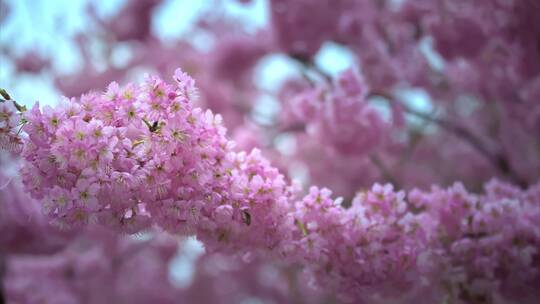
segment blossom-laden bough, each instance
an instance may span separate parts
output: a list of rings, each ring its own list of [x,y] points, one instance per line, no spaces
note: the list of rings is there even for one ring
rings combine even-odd
[[[208,251],[280,259],[292,265],[301,265],[313,284],[334,292],[345,302],[368,303],[399,298],[404,301],[464,299],[480,303],[514,301],[533,303],[539,296],[533,287],[539,282],[540,210],[540,184],[532,186],[527,190],[494,180],[486,184],[484,194],[469,193],[459,182],[448,188],[433,187],[430,191],[397,191],[390,185],[375,184],[371,189],[358,192],[349,207],[342,206],[341,199],[333,199],[329,189],[312,187],[304,198],[300,198],[297,186],[282,175],[255,149],[248,153],[235,150],[235,143],[228,138],[220,116],[193,106],[197,93],[194,79],[177,69],[173,85],[151,75],[140,85],[111,83],[105,93],[90,93],[63,102],[57,106],[40,108],[38,104],[27,111],[18,111],[13,100],[2,101],[2,136],[12,136],[23,143],[22,179],[27,191],[37,200],[52,223],[62,228],[77,229],[87,226],[102,226],[118,232],[133,233],[156,227],[177,235],[194,235],[203,242]],[[22,123],[24,134],[12,130]]]

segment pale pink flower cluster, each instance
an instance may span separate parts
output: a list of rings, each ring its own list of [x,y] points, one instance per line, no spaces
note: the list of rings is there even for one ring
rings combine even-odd
[[[19,137],[19,135],[21,120],[20,114],[15,105],[14,101],[1,99],[0,102],[0,148],[9,151],[13,153],[18,153],[22,148],[22,142]]]
[[[445,74],[447,81],[454,89],[456,94],[472,93],[487,101],[500,103],[505,108],[505,115],[519,121],[520,126],[538,132],[540,107],[536,101],[538,93],[530,94],[531,89],[538,86],[540,63],[537,59],[538,53],[537,43],[540,32],[540,22],[536,13],[540,8],[538,1],[531,0],[515,1],[484,1],[480,2],[439,0],[433,1],[420,0],[406,3],[405,9],[433,40],[435,49],[446,60]],[[487,77],[491,81],[484,81]]]
[[[51,253],[10,255],[6,260],[3,282],[3,290],[8,300],[20,303],[80,303],[97,304],[114,302],[127,304],[140,303],[168,304],[173,303],[236,304],[256,298],[269,303],[326,303],[321,291],[317,292],[307,287],[300,272],[287,269],[285,264],[279,264],[258,260],[247,262],[237,258],[221,254],[205,254],[194,263],[194,273],[190,280],[180,280],[171,274],[171,266],[178,259],[184,258],[185,242],[158,231],[153,231],[147,240],[135,239],[117,234],[102,228],[93,227],[84,231],[71,241],[65,243],[63,248]]]
[[[205,143],[204,138],[213,140],[218,137],[209,136],[193,139],[191,132],[203,132],[203,125],[208,125],[207,119],[211,119],[213,115],[191,110],[188,95],[194,92],[193,83],[182,82],[184,87],[173,88],[157,79],[149,77],[143,86],[137,87],[129,85],[123,88],[114,83],[109,86],[106,94],[84,94],[80,99],[67,101],[55,109],[45,107],[43,114],[37,105],[26,115],[29,123],[26,128],[31,144],[27,145],[23,155],[33,165],[26,167],[23,177],[35,197],[43,200],[49,214],[60,221],[69,224],[84,223],[92,220],[138,230],[147,223],[148,215],[146,203],[166,198],[172,181],[167,176],[173,170],[172,163],[183,164],[192,181],[197,182],[198,173],[196,166],[202,153],[182,153],[182,147],[195,151],[195,144],[201,151],[203,146],[209,145],[208,153],[214,152],[219,143]],[[206,134],[220,132],[215,127]],[[175,159],[171,154],[178,155]]]
[[[305,282],[352,303],[538,303],[540,298],[539,186],[540,168],[540,80],[538,0],[417,0],[413,1],[369,0],[271,0],[266,6],[271,20],[264,28],[247,26],[238,14],[228,15],[228,7],[243,10],[238,3],[208,6],[185,35],[164,39],[152,26],[156,13],[172,6],[160,0],[129,1],[117,13],[102,18],[92,3],[87,8],[94,27],[73,38],[82,58],[82,69],[66,76],[50,64],[57,59],[25,48],[25,42],[13,38],[3,52],[15,68],[7,77],[14,86],[28,81],[21,73],[52,77],[55,88],[72,97],[115,81],[124,82],[143,68],[167,76],[181,65],[197,79],[201,98],[196,102],[193,81],[179,72],[174,86],[149,76],[144,85],[110,86],[105,94],[89,94],[56,107],[35,108],[21,117],[21,108],[4,95],[0,110],[0,147],[15,155],[25,143],[24,181],[36,201],[19,194],[18,178],[0,176],[0,270],[8,269],[5,279],[15,283],[7,302],[52,301],[80,302],[90,298],[100,302],[115,301],[174,302],[163,275],[170,255],[123,255],[141,248],[126,244],[112,232],[93,238],[93,249],[67,250],[48,258],[22,259],[19,253],[49,253],[70,242],[64,238],[89,236],[80,230],[93,222],[128,234],[154,226],[178,234],[196,235],[211,253],[207,257],[188,302],[240,302],[251,294],[267,300],[257,283],[257,267],[220,255],[231,253],[256,262],[261,255],[282,260],[287,271],[305,270]],[[266,281],[278,287],[276,302],[301,302],[288,277]],[[294,188],[283,173],[302,177],[305,185],[320,185],[333,190],[313,187],[304,198],[294,197]],[[20,32],[14,18],[2,18],[8,10],[18,16],[20,7],[0,2],[0,21]],[[352,68],[333,79],[341,64],[324,65],[327,58],[341,53]],[[92,270],[61,276],[67,259]],[[119,296],[111,269],[132,285]],[[37,205],[55,225],[71,229],[62,234],[57,227],[50,227]],[[277,58],[297,72],[273,68]],[[225,124],[239,145],[229,140],[221,124]],[[201,110],[196,105],[223,115],[224,120]],[[485,182],[494,178],[510,181],[522,188],[496,181]],[[156,284],[139,285],[143,277],[149,277]],[[103,290],[104,298],[90,294],[89,290]],[[129,271],[107,266],[126,263]],[[128,51],[120,64],[116,57]],[[0,154],[0,171],[6,167]],[[272,85],[265,83],[270,70]],[[279,113],[267,110],[270,103]],[[39,295],[24,293],[31,288]]]
[[[445,288],[444,292],[463,303],[471,302],[504,303],[511,300],[521,303],[534,303],[540,297],[540,293],[534,288],[540,281],[539,265],[540,243],[540,229],[537,224],[540,220],[540,183],[524,191],[513,185],[493,180],[485,185],[485,192],[482,196],[469,193],[461,184],[457,183],[446,189],[435,187],[429,192],[422,193],[416,190],[409,193],[410,204],[422,212],[422,228],[428,232],[429,247],[425,259],[433,276],[441,287]]]
[[[392,186],[375,184],[369,191],[359,191],[348,208],[332,198],[329,190],[313,187],[303,199],[295,202],[295,187],[255,149],[250,153],[233,151],[234,142],[228,140],[220,116],[193,107],[192,100],[196,94],[193,79],[177,69],[174,86],[150,76],[141,86],[128,85],[122,88],[113,82],[104,94],[88,94],[53,108],[46,107],[42,112],[37,105],[26,115],[28,139],[23,154],[26,160],[22,173],[26,187],[34,197],[41,200],[47,214],[58,224],[73,227],[95,222],[126,232],[135,232],[155,224],[173,233],[196,235],[210,251],[240,254],[247,258],[261,254],[302,265],[315,286],[324,286],[348,302],[368,302],[398,296],[402,287],[410,289],[409,299],[415,297],[415,291],[430,287],[438,299],[448,294],[457,301],[498,297],[515,298],[520,286],[530,286],[539,280],[538,250],[540,235],[537,227],[540,212],[538,184],[526,191],[498,182],[489,183],[485,195],[473,195],[458,184],[448,189],[434,188],[429,192],[411,191],[407,199],[405,191],[394,191]],[[342,81],[343,94],[362,91]],[[536,297],[528,295],[525,302]]]
[[[367,97],[368,89],[365,83],[358,74],[351,70],[346,70],[338,79],[335,84],[336,88],[322,93],[319,99],[312,100],[312,102],[320,102],[321,106],[318,113],[318,118],[314,123],[314,130],[319,141],[325,145],[331,147],[341,154],[346,155],[364,155],[377,148],[385,139],[388,128],[389,127],[380,114],[372,106],[368,104]]]
[[[197,94],[193,79],[177,69],[175,76],[176,84],[171,85],[151,76],[140,86],[129,85],[121,88],[113,82],[104,94],[87,94],[54,108],[46,107],[42,112],[37,105],[25,116],[29,123],[26,129],[30,139],[23,154],[27,162],[23,172],[23,180],[35,198],[42,200],[47,213],[60,224],[71,226],[96,222],[115,227],[121,231],[134,232],[147,227],[153,221],[169,231],[185,234],[196,233],[205,241],[239,247],[252,243],[258,246],[275,247],[280,241],[279,234],[292,190],[282,175],[255,150],[248,154],[231,150],[235,144],[226,138],[220,116],[193,107],[192,100]]]
[[[66,231],[61,231],[49,225],[49,218],[44,216],[41,211],[42,209],[40,202],[33,200],[24,192],[20,179],[9,172],[12,164],[19,165],[18,160],[14,157],[0,149],[0,232],[0,266],[3,262],[3,257],[10,254],[20,254],[35,253],[40,254],[52,252],[60,247],[70,238],[73,233]]]
[[[283,128],[295,139],[295,149],[291,152],[296,162],[305,165],[309,172],[309,183],[323,185],[333,190],[335,194],[351,199],[359,187],[372,185],[374,181],[388,179],[388,174],[373,164],[371,156],[376,155],[386,163],[394,162],[393,155],[399,147],[393,133],[399,128],[403,128],[403,112],[395,102],[384,102],[377,105],[370,96],[371,89],[361,74],[353,69],[343,71],[334,81],[313,87],[297,82],[290,82],[281,92],[284,108],[279,117],[281,123],[289,127]],[[400,174],[397,164],[390,174]],[[406,180],[416,187],[416,180]],[[328,174],[328,172],[339,172],[339,174]]]
[[[369,191],[360,191],[354,198],[350,207],[343,207],[341,200],[332,199],[330,190],[312,187],[308,195],[295,204],[294,218],[297,229],[292,243],[297,257],[311,276],[314,286],[329,288],[337,293],[344,302],[375,303],[377,299],[403,298],[405,304],[407,299],[425,299],[428,295],[436,301],[447,296],[457,303],[507,303],[512,300],[521,303],[534,303],[540,296],[533,288],[540,280],[539,256],[540,230],[537,224],[540,219],[540,184],[525,191],[511,185],[494,180],[486,184],[485,193],[480,195],[470,193],[459,183],[446,189],[435,187],[430,191],[412,190],[408,195],[403,191],[394,191],[392,186],[375,184]]]
[[[308,195],[295,205],[295,222],[301,235],[296,241],[297,251],[302,253],[301,259],[303,264],[310,266],[306,269],[313,275],[315,285],[329,287],[340,295],[343,300],[352,302],[367,301],[376,294],[388,297],[396,294],[399,290],[413,286],[416,282],[419,270],[417,260],[420,254],[426,250],[427,244],[424,231],[420,224],[421,217],[411,211],[405,199],[405,191],[394,192],[392,186],[375,184],[369,191],[359,192],[348,209],[342,206],[341,199],[336,200],[331,198],[331,190],[312,187]]]
[[[191,279],[176,276],[177,271],[184,271],[178,262],[184,260],[189,247],[183,238],[174,237],[158,229],[153,229],[137,236],[119,234],[104,227],[88,226],[81,229],[61,230],[48,224],[49,218],[41,212],[41,203],[31,199],[23,190],[20,178],[6,176],[10,161],[17,164],[17,157],[3,157],[7,155],[0,149],[0,184],[10,183],[0,189],[0,266],[2,270],[2,291],[0,297],[8,302],[33,303],[110,303],[209,303],[235,304],[255,298],[276,303],[325,303],[324,291],[315,291],[307,286],[300,268],[290,270],[288,264],[258,259],[248,261],[219,253],[212,254],[208,253],[198,259],[194,264],[194,273]]]

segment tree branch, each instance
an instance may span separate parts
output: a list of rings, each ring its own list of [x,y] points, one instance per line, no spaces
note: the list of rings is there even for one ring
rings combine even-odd
[[[500,173],[509,177],[516,183],[523,187],[527,187],[527,182],[522,179],[512,168],[506,156],[498,151],[491,151],[481,140],[465,127],[456,125],[446,120],[429,115],[420,111],[414,110],[403,103],[398,101],[403,108],[405,113],[433,123],[450,133],[451,133],[460,138],[479,153],[485,157]],[[397,99],[395,97],[387,93],[375,91],[370,94],[370,96],[379,96],[385,98],[390,102]]]

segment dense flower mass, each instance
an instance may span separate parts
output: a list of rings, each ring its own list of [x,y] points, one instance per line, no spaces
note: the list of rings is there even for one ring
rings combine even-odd
[[[145,0],[127,2],[113,14],[93,3],[80,7],[89,26],[79,33],[66,21],[53,36],[26,49],[16,17],[23,6],[0,2],[0,57],[7,67],[0,72],[13,97],[0,87],[0,302],[119,303],[342,303],[531,304],[540,302],[540,125],[540,2],[536,0],[272,0],[210,1],[192,18],[178,17],[173,1]],[[56,39],[75,47],[82,63],[66,75]],[[26,101],[49,96],[27,88],[39,80],[70,98],[31,105]],[[190,241],[202,243],[205,253],[184,264]],[[195,267],[190,282],[176,280],[180,264]],[[187,29],[168,26],[164,33],[164,15],[191,23]],[[134,84],[143,70],[152,75]],[[43,37],[38,26],[30,36]]]
[[[249,153],[234,151],[234,142],[228,139],[220,117],[191,105],[196,91],[193,79],[177,69],[174,86],[149,76],[141,86],[129,85],[122,88],[113,82],[103,94],[87,94],[78,99],[67,100],[55,108],[45,107],[43,111],[36,105],[26,114],[28,141],[25,146],[23,176],[26,187],[35,198],[41,200],[43,209],[53,222],[64,227],[79,227],[96,224],[131,233],[156,225],[173,233],[197,236],[209,250],[252,256],[274,257],[302,265],[312,284],[332,289],[345,302],[367,302],[400,296],[397,286],[411,290],[409,297],[421,296],[420,290],[431,288],[436,298],[446,293],[459,300],[478,299],[496,300],[516,297],[524,301],[536,299],[536,295],[521,292],[539,281],[538,251],[540,232],[534,223],[540,221],[540,193],[538,184],[527,191],[496,181],[489,182],[483,195],[470,194],[460,183],[446,189],[436,187],[429,191],[395,191],[392,186],[375,184],[370,190],[358,192],[349,207],[343,206],[342,199],[333,199],[329,190],[312,187],[305,197],[295,202],[295,187],[255,149]]]
[[[15,101],[1,99],[0,106],[0,147],[5,150],[9,151],[13,153],[19,153],[22,147],[22,142],[18,135],[20,131],[20,116],[17,109]]]
[[[204,240],[232,248],[248,246],[273,248],[278,244],[292,189],[281,174],[274,168],[255,150],[248,154],[233,151],[234,143],[226,138],[220,116],[193,106],[191,101],[197,95],[193,79],[177,69],[174,86],[154,77],[148,77],[141,86],[128,85],[122,89],[113,82],[104,94],[90,94],[68,101],[56,108],[45,107],[42,112],[37,104],[26,116],[28,123],[26,129],[30,140],[23,154],[29,165],[24,168],[23,179],[33,196],[43,202],[46,212],[59,224],[69,226],[101,223],[126,232],[137,232],[155,222],[169,231],[188,235],[196,233]]]
[[[193,278],[186,280],[185,273],[178,274],[179,269],[172,269],[173,265],[185,263],[193,258],[193,241],[172,236],[158,229],[152,229],[137,235],[124,235],[103,227],[92,225],[78,229],[63,230],[49,224],[50,217],[41,212],[41,202],[32,199],[23,191],[21,181],[15,176],[11,176],[9,168],[17,159],[0,151],[0,231],[0,260],[4,277],[2,284],[2,294],[11,301],[26,303],[52,302],[57,303],[109,303],[112,299],[116,303],[203,303],[235,304],[255,297],[271,302],[324,303],[323,291],[316,292],[307,286],[299,269],[289,269],[287,264],[258,259],[247,261],[219,253],[206,255],[196,260]]]
[[[403,287],[412,285],[413,272],[418,271],[417,260],[420,253],[426,249],[424,231],[419,228],[419,220],[407,209],[404,192],[394,192],[390,185],[382,186],[377,184],[369,191],[359,193],[355,198],[350,208],[346,209],[342,206],[340,200],[334,200],[330,197],[331,193],[328,189],[311,188],[309,194],[301,201],[296,204],[295,219],[303,236],[296,242],[305,264],[313,266],[307,268],[318,279],[315,283],[321,286],[332,286],[345,300],[354,301],[367,300],[375,293],[383,293],[385,297],[396,291],[395,286]]]
[[[313,133],[320,143],[343,155],[365,155],[378,147],[386,137],[387,124],[373,106],[369,105],[367,98],[368,89],[364,81],[352,69],[344,72],[336,82],[333,88],[320,88],[310,89],[298,96],[293,105],[301,121],[306,121],[308,133]]]
[[[23,190],[22,185],[18,176],[13,176],[9,169],[13,166],[11,162],[18,162],[12,156],[0,150],[0,229],[2,232],[0,236],[0,257],[11,254],[20,254],[33,253],[43,254],[54,252],[73,236],[75,231],[71,232],[63,231],[49,225],[49,218],[44,216],[41,211],[43,206],[37,201],[32,200]]]
[[[429,253],[435,265],[436,277],[442,286],[447,286],[447,292],[453,297],[463,301],[490,302],[503,302],[512,300],[521,303],[534,303],[540,296],[533,286],[537,285],[539,281],[538,259],[540,247],[539,239],[540,231],[537,224],[540,218],[540,189],[538,184],[527,191],[522,191],[517,187],[495,181],[485,184],[485,195],[475,195],[467,192],[461,184],[457,184],[447,189],[434,188],[430,193],[421,193],[414,191],[409,194],[410,202],[425,213],[424,217],[430,222],[422,225],[433,225],[430,231],[430,244]]]

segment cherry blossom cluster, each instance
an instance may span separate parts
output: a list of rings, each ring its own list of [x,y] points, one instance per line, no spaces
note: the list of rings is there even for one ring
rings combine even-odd
[[[313,187],[304,198],[295,201],[296,188],[256,150],[249,153],[235,151],[233,141],[227,139],[220,117],[191,105],[196,93],[193,79],[177,69],[174,86],[154,77],[148,77],[142,85],[120,87],[113,82],[103,94],[88,94],[55,107],[45,107],[43,113],[37,105],[25,115],[28,138],[24,151],[23,181],[34,198],[41,200],[46,213],[55,223],[68,227],[79,227],[96,223],[126,232],[140,231],[154,225],[177,234],[198,236],[208,250],[250,256],[265,256],[283,259],[289,263],[302,265],[314,285],[329,288],[345,302],[369,302],[401,295],[399,287],[412,290],[409,296],[414,299],[416,291],[431,287],[437,299],[446,295],[456,300],[511,298],[521,294],[518,287],[529,286],[539,279],[537,249],[540,242],[540,232],[535,224],[540,217],[540,193],[538,184],[526,191],[497,181],[488,184],[484,195],[473,195],[458,183],[447,189],[434,187],[431,191],[394,191],[393,186],[375,184],[370,190],[358,192],[348,207],[342,205],[342,199],[332,199],[330,190]]]
[[[62,303],[100,303],[113,301],[117,303],[215,303],[232,304],[255,298],[276,302],[321,303],[328,298],[320,297],[325,291],[315,291],[307,286],[305,277],[299,268],[290,270],[287,263],[277,263],[259,258],[246,260],[219,253],[203,255],[193,264],[194,272],[192,277],[185,276],[187,270],[178,266],[195,258],[192,253],[193,241],[172,236],[159,229],[152,229],[136,235],[124,235],[103,227],[92,225],[78,229],[63,230],[49,224],[50,218],[42,212],[42,203],[30,198],[23,188],[20,178],[8,172],[11,164],[18,162],[17,157],[0,150],[0,210],[0,266],[2,270],[2,288],[0,297],[10,302],[33,303],[45,302]],[[180,271],[182,276],[175,275]]]
[[[227,244],[232,248],[245,247],[250,243],[255,247],[275,247],[279,242],[288,203],[293,189],[279,172],[255,150],[247,154],[233,151],[234,143],[226,138],[220,116],[193,107],[192,100],[197,95],[193,79],[177,69],[174,86],[150,76],[141,86],[126,85],[123,89],[113,82],[104,94],[86,94],[79,99],[67,100],[57,108],[45,107],[42,112],[37,104],[26,116],[29,124],[24,128],[30,137],[23,154],[27,162],[23,172],[23,180],[33,196],[42,201],[47,213],[61,225],[73,226],[91,223],[101,223],[128,232],[135,232],[147,227],[153,222],[172,232],[190,235],[196,233],[203,239],[220,245]]]
[[[308,134],[312,134],[323,146],[331,148],[343,155],[365,155],[379,146],[386,136],[387,123],[383,120],[380,114],[369,104],[367,99],[368,87],[359,74],[350,69],[341,74],[337,81],[329,86],[323,86],[307,89],[293,97],[290,101],[290,120],[305,124]]]
[[[388,166],[394,178],[404,187],[429,187],[431,183],[448,184],[459,179],[470,187],[480,189],[482,184],[493,177],[511,176],[513,181],[523,185],[537,181],[540,163],[537,138],[531,138],[531,132],[537,132],[540,120],[538,104],[540,71],[537,58],[537,46],[540,24],[534,14],[539,9],[537,1],[484,1],[476,3],[468,1],[348,1],[271,1],[272,28],[279,49],[298,58],[300,54],[312,65],[328,41],[354,52],[355,63],[371,89],[368,95],[386,92],[390,96],[397,91],[419,88],[429,96],[430,107],[425,107],[427,121],[432,123],[435,114],[443,119],[447,129],[458,132],[425,132],[432,129],[429,123],[419,128],[406,121],[405,128],[392,130],[391,138],[407,140],[377,153],[380,159],[389,154],[394,158],[404,157],[415,166],[402,165],[403,161],[397,160]],[[333,163],[339,163],[343,154],[328,155],[325,162],[311,162],[308,157],[301,154],[296,159],[303,159],[310,172],[316,173],[320,166],[340,168]],[[438,166],[444,160],[467,161],[468,166],[450,166],[432,173],[433,168]],[[365,188],[382,178],[370,173],[364,180],[357,173],[355,178]],[[464,147],[462,138],[456,142],[455,133],[465,134],[468,139],[474,138],[474,144]],[[334,183],[314,174],[313,179],[334,187]],[[352,162],[359,169],[367,168],[361,161],[355,158]],[[347,180],[335,182],[342,189]],[[351,190],[339,192],[350,197]],[[440,144],[451,142],[452,149]],[[300,11],[316,17],[306,18]],[[427,165],[418,171],[418,163]],[[301,137],[300,146],[307,142]],[[287,99],[282,100],[287,107]]]
[[[222,13],[223,6],[218,6],[202,14],[187,35],[165,42],[152,29],[152,11],[158,11],[163,1],[147,0],[135,3],[126,3],[113,17],[100,17],[94,4],[89,4],[87,12],[98,28],[78,34],[74,42],[80,51],[84,67],[74,74],[66,75],[51,69],[55,87],[68,96],[76,96],[91,89],[103,87],[113,80],[123,82],[140,69],[150,67],[161,75],[169,75],[178,66],[183,66],[198,80],[202,105],[223,116],[231,134],[241,133],[252,127],[251,117],[261,96],[268,94],[278,98],[285,109],[288,101],[275,92],[267,92],[259,87],[257,71],[269,57],[286,55],[302,63],[296,66],[300,71],[312,69],[328,43],[349,51],[354,59],[353,66],[362,72],[366,82],[374,91],[391,93],[395,90],[419,89],[429,95],[434,112],[452,125],[452,129],[466,129],[480,139],[483,152],[464,146],[462,140],[444,132],[431,132],[433,126],[392,130],[390,137],[413,139],[376,154],[386,164],[385,155],[390,154],[393,178],[404,188],[428,187],[433,183],[447,185],[458,179],[476,191],[491,177],[504,178],[511,175],[514,182],[524,185],[534,183],[539,177],[538,139],[528,136],[538,130],[540,119],[537,100],[540,93],[539,69],[535,55],[540,23],[534,14],[538,9],[537,0],[513,1],[491,0],[474,3],[467,1],[382,1],[378,0],[300,1],[277,0],[269,2],[270,23],[259,31],[246,31],[242,20],[232,20]],[[280,122],[253,131],[251,145],[255,142],[276,164],[300,163],[306,167],[312,181],[331,188],[337,193],[351,199],[357,186],[367,187],[375,182],[392,181],[362,157],[344,159],[341,153],[324,153],[323,161],[311,161],[307,153],[279,156],[274,145],[268,143],[267,135],[289,129]],[[33,49],[22,55],[7,49],[5,54],[12,60],[18,73],[39,73],[52,67],[50,59]],[[132,55],[125,65],[116,64],[112,55],[120,42]],[[209,50],[200,51],[193,42],[200,32],[214,40]],[[432,169],[446,159],[467,161],[467,166],[447,166],[442,170]],[[299,149],[313,150],[314,143],[305,139],[304,134],[296,134]],[[345,172],[342,177],[328,178],[317,172],[332,169]],[[93,43],[97,38],[106,50],[95,59]],[[237,1],[235,9],[254,7],[247,1]],[[3,11],[11,14],[16,8],[6,4]],[[289,76],[285,85],[298,81],[298,77]],[[441,149],[441,143],[451,142],[452,148]],[[489,164],[478,155],[486,153]],[[418,170],[417,162],[422,162],[422,170]]]
[[[540,230],[537,225],[540,214],[540,185],[536,185],[524,191],[513,185],[494,180],[486,184],[484,195],[469,193],[459,182],[448,188],[433,187],[430,191],[411,190],[407,195],[404,191],[394,191],[391,185],[375,185],[368,191],[360,191],[354,198],[350,207],[344,208],[341,201],[332,199],[330,190],[313,187],[304,199],[295,203],[294,217],[298,235],[293,242],[296,252],[316,286],[331,288],[346,302],[363,303],[375,303],[382,299],[407,302],[422,299],[438,302],[445,298],[458,303],[534,303],[540,296],[533,287],[539,282]]]
[[[307,270],[314,276],[316,285],[330,287],[346,301],[358,302],[369,299],[377,294],[387,297],[394,295],[400,288],[409,288],[415,284],[414,280],[419,270],[417,259],[427,246],[425,232],[421,227],[420,216],[412,213],[408,208],[404,191],[394,192],[392,186],[375,184],[369,191],[361,192],[356,196],[348,209],[342,206],[341,199],[332,199],[329,189],[311,188],[308,195],[295,204],[295,221],[302,235],[295,242],[303,264],[308,265]]]
[[[175,260],[187,258],[183,250],[187,247],[186,242],[154,230],[150,239],[135,239],[117,234],[113,232],[94,227],[82,233],[66,244],[62,249],[50,254],[30,254],[12,255],[7,259],[4,286],[5,293],[8,299],[24,303],[52,302],[57,303],[106,303],[112,300],[116,303],[210,303],[233,304],[255,298],[275,303],[324,303],[325,298],[305,285],[301,275],[285,268],[285,266],[259,260],[247,262],[222,254],[208,254],[199,258],[194,264],[193,277],[189,280],[175,279],[170,269]],[[293,287],[298,288],[291,293]]]
[[[32,200],[24,190],[20,177],[15,175],[10,170],[15,162],[15,168],[20,167],[20,162],[10,153],[0,149],[0,229],[2,232],[0,235],[0,266],[2,263],[3,256],[15,253],[33,253],[44,254],[53,252],[59,248],[78,231],[62,231],[49,225],[50,218],[46,217],[42,212],[43,205],[38,201]]]
[[[197,80],[197,90],[192,79],[178,70],[171,85],[156,77],[147,77],[142,85],[112,83],[105,91],[64,100],[58,105],[27,110],[0,89],[0,276],[5,279],[8,302],[175,302],[176,298],[203,299],[212,303],[241,302],[251,295],[277,302],[317,303],[302,290],[305,283],[332,296],[320,302],[333,303],[537,303],[540,298],[540,18],[538,18],[539,0],[273,0],[264,6],[269,9],[269,24],[253,26],[238,16],[238,12],[259,6],[248,1],[216,2],[198,16],[186,33],[164,39],[152,25],[169,2],[160,0],[127,1],[115,14],[103,17],[100,7],[92,3],[85,8],[93,27],[66,38],[68,30],[54,32],[79,49],[83,67],[68,76],[57,70],[59,58],[48,57],[58,46],[37,42],[41,48],[26,50],[22,40],[16,39],[21,29],[8,30],[21,7],[0,1],[0,23],[8,34],[9,47],[0,48],[0,57],[8,59],[6,85],[15,88],[27,81],[21,74],[40,74],[67,97],[104,87],[112,81],[125,83],[142,69],[169,76],[180,65]],[[207,253],[199,262],[194,284],[197,288],[181,292],[171,287],[165,276],[176,240],[167,240],[165,253],[153,241],[137,244],[108,230],[125,233],[194,235],[204,243]],[[259,267],[267,267],[266,260],[279,259],[287,276],[267,280],[275,289],[261,286]],[[344,52],[350,61],[347,70],[324,62],[327,55]],[[22,179],[32,199],[22,192],[16,173],[3,174],[8,167],[18,172],[19,162],[16,159],[24,145]],[[140,286],[141,278],[150,276],[155,284]],[[291,69],[273,69],[277,60]],[[236,13],[230,16],[224,6],[234,6]],[[301,285],[292,278],[299,268]],[[103,290],[103,299],[89,290]],[[272,85],[266,84],[267,72],[272,75]]]
[[[205,113],[189,111],[186,95],[194,93],[194,87],[185,87],[177,92],[156,79],[149,78],[143,87],[130,86],[120,89],[117,84],[111,84],[105,94],[90,94],[82,96],[79,100],[65,100],[63,105],[55,109],[46,106],[42,113],[37,105],[26,115],[29,123],[26,129],[32,143],[24,152],[24,157],[33,163],[23,175],[27,184],[34,189],[33,196],[44,200],[49,213],[63,222],[72,224],[93,221],[105,221],[112,225],[131,226],[144,225],[148,207],[143,205],[146,200],[158,200],[167,196],[171,181],[165,177],[171,170],[167,157],[171,154],[178,154],[179,163],[187,162],[193,181],[199,176],[194,164],[200,159],[184,159],[181,150],[172,152],[167,144],[186,142],[186,146],[193,145],[190,130],[204,131],[200,124],[208,125]],[[165,126],[165,116],[173,118]],[[203,138],[199,138],[199,147],[203,146]],[[136,186],[144,186],[139,191]]]
[[[0,148],[15,153],[19,153],[22,147],[22,143],[19,134],[21,130],[21,122],[20,110],[22,110],[16,101],[10,100],[9,95],[2,90],[2,94],[0,100]]]
[[[432,273],[449,297],[463,302],[494,303],[504,303],[508,301],[523,303],[536,302],[540,295],[534,287],[539,282],[540,230],[537,224],[540,219],[540,185],[537,184],[524,191],[513,185],[493,180],[485,185],[485,193],[481,195],[472,194],[466,191],[463,185],[458,183],[446,189],[435,187],[430,192],[410,191],[409,196],[410,203],[424,214],[422,224],[429,233],[429,249],[424,261],[430,265]]]

